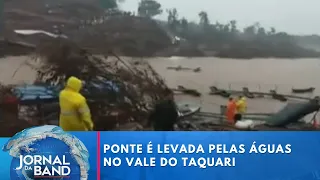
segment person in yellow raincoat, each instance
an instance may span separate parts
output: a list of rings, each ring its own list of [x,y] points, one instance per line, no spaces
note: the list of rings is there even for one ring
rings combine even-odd
[[[236,103],[237,111],[238,114],[242,114],[246,113],[247,107],[247,105],[246,98],[242,96],[239,96],[239,98]]]
[[[93,130],[93,123],[91,119],[91,115],[90,110],[86,102],[86,99],[78,92],[81,90],[82,86],[82,82],[81,80],[77,78],[72,76],[67,81],[65,88],[61,91],[59,95],[60,115],[59,125],[63,130],[68,131],[89,131]]]

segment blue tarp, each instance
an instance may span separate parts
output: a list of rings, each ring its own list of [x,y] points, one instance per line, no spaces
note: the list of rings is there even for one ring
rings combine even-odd
[[[85,84],[84,90],[86,90],[90,87],[93,87],[99,90],[111,90],[115,92],[119,92],[119,89],[117,85],[110,81],[108,81],[101,83],[102,82],[96,83],[98,82],[91,82],[90,84],[86,85]]]
[[[25,86],[21,86],[14,88],[14,92],[16,95],[22,101],[27,100],[46,99],[52,99],[57,98],[59,90],[58,89],[54,89],[54,87],[45,86],[27,85],[23,85]]]
[[[57,99],[61,88],[51,86],[37,85],[22,85],[24,86],[19,86],[14,88],[14,94],[18,97],[20,101],[44,100],[50,100]],[[84,88],[84,92],[88,92],[90,88],[88,87],[90,86],[101,91],[106,90],[110,91],[111,90],[115,92],[119,92],[119,88],[114,84],[110,81],[108,81],[102,84],[95,83],[91,83],[85,86]]]

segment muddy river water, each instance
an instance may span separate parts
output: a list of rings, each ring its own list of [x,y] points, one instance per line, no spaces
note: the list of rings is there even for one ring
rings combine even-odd
[[[178,96],[175,98],[179,101],[198,103],[202,105],[202,111],[211,112],[218,112],[220,105],[226,104],[227,100],[224,98],[209,95],[209,86],[215,85],[220,88],[230,88],[234,90],[241,90],[245,85],[251,90],[265,92],[277,88],[279,93],[291,94],[291,87],[299,88],[303,88],[311,86],[317,88],[313,94],[306,94],[303,96],[311,97],[316,95],[320,95],[320,59],[301,59],[297,60],[287,59],[255,59],[251,60],[225,59],[211,57],[205,58],[194,58],[173,57],[169,58],[153,58],[148,60],[155,69],[166,81],[169,86],[174,88],[180,84],[188,88],[195,88],[203,94],[201,98],[196,98],[188,96]],[[19,57],[8,57],[0,60],[0,82],[8,84],[27,82],[33,82],[36,73],[28,67],[21,67],[14,77],[12,77],[14,72],[26,58],[24,55]],[[260,112],[271,113],[277,111],[286,104],[270,99],[248,99],[248,112]],[[178,71],[166,69],[170,66],[180,66],[192,68],[200,67],[202,71],[197,73],[190,71]]]
[[[301,59],[297,60],[285,59],[258,59],[248,60],[212,58],[188,58],[173,57],[169,58],[160,58],[150,59],[149,61],[159,74],[163,76],[170,87],[175,87],[178,85],[182,85],[186,87],[197,89],[204,94],[201,99],[182,96],[178,96],[177,99],[187,101],[197,101],[202,104],[202,111],[212,111],[217,112],[220,105],[225,104],[227,100],[224,98],[208,95],[209,87],[213,85],[222,88],[237,90],[241,90],[244,86],[248,87],[251,91],[256,91],[267,92],[271,89],[277,89],[279,93],[290,94],[292,87],[298,88],[315,87],[316,89],[313,94],[305,94],[302,96],[311,97],[320,94],[320,83],[319,79],[320,73],[320,59]],[[248,112],[260,112],[271,113],[277,111],[285,104],[271,99],[248,99]],[[192,68],[201,67],[202,71],[198,73],[190,71],[182,71],[168,70],[167,66],[179,66],[188,67]]]

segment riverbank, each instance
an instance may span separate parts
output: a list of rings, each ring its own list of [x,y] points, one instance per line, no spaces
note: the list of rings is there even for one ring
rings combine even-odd
[[[106,45],[97,46],[97,44],[93,44],[92,41],[88,41],[77,39],[77,43],[82,47],[89,50],[91,52],[97,54],[108,54],[111,50],[121,56],[138,57],[172,57],[176,56],[183,57],[213,57],[226,58],[243,59],[266,58],[289,58],[293,59],[310,58],[316,58],[320,57],[320,53],[315,51],[298,47],[289,47],[269,48],[257,47],[253,49],[247,46],[250,46],[243,43],[243,46],[231,46],[227,48],[222,48],[219,50],[203,50],[194,46],[178,46],[169,44],[169,41],[161,42],[157,41],[155,38],[151,45],[145,45],[139,40],[140,44],[138,48],[133,39],[118,38],[113,40],[114,43],[106,43]],[[26,55],[33,52],[36,46],[51,40],[53,38],[36,35],[31,35],[20,38],[10,38],[9,41],[0,41],[0,49],[2,49],[1,57],[6,56]],[[147,38],[144,39],[150,43]]]
[[[153,57],[158,56],[167,57],[174,56],[197,57],[210,57],[237,58],[248,59],[260,57],[265,58],[273,57],[286,58],[320,57],[320,53],[315,51],[303,48],[290,41],[277,41],[284,36],[276,34],[272,37],[258,37],[246,39],[236,38],[233,34],[233,39],[228,38],[223,40],[206,42],[204,41],[195,41],[195,39],[207,39],[205,34],[192,34],[185,38],[174,39],[181,34],[172,31],[168,28],[166,22],[160,22],[149,18],[139,17],[127,12],[118,11],[105,13],[96,4],[80,1],[71,1],[67,3],[60,1],[56,1],[49,4],[43,1],[37,0],[31,2],[26,6],[22,6],[19,0],[5,1],[4,22],[5,28],[4,37],[12,41],[36,45],[42,42],[50,41],[50,38],[46,37],[42,34],[23,36],[15,34],[12,30],[21,29],[27,29],[42,30],[54,33],[61,33],[67,35],[70,39],[78,44],[82,47],[89,49],[94,53],[103,54],[107,54],[111,49],[119,55],[137,57]],[[6,50],[4,53],[8,55],[20,55],[20,50],[11,45],[5,46]]]
[[[266,58],[289,58],[293,59],[306,58],[316,58],[320,57],[320,52],[300,47],[294,45],[288,46],[263,47],[257,46],[253,43],[241,43],[241,45],[237,44],[231,44],[224,48],[220,47],[212,49],[205,49],[199,48],[193,45],[187,46],[177,46],[165,49],[165,51],[156,52],[155,56],[168,57],[172,56],[189,57],[213,57],[226,58],[243,59]]]

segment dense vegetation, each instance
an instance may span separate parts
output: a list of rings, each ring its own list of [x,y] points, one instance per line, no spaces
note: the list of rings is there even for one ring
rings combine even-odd
[[[129,56],[214,56],[236,58],[273,57],[286,57],[290,58],[309,57],[320,57],[319,53],[314,50],[320,50],[320,36],[293,36],[283,32],[277,32],[275,28],[265,28],[258,23],[252,25],[243,29],[239,29],[236,20],[232,20],[225,24],[220,23],[215,19],[209,19],[208,13],[203,11],[198,13],[199,18],[199,22],[191,22],[187,19],[180,16],[176,8],[168,9],[163,9],[160,3],[155,0],[140,0],[138,7],[135,13],[122,11],[117,7],[123,0],[57,0],[53,1],[33,0],[26,4],[21,4],[21,0],[12,0],[8,1],[4,1],[4,14],[3,12],[4,34],[5,38],[14,41],[36,44],[42,41],[46,41],[43,36],[39,35],[25,36],[18,36],[12,29],[39,29],[51,32],[56,32],[63,33],[78,44],[86,48],[92,49],[96,53],[102,53],[106,47],[110,47],[120,54]],[[167,21],[156,20],[155,17],[163,13],[167,13]]]
[[[313,51],[315,46],[319,44],[319,38],[312,44],[308,46],[310,41],[303,37],[292,36],[284,32],[277,32],[274,27],[267,29],[257,23],[247,27],[242,30],[238,29],[236,20],[230,20],[230,22],[226,24],[220,23],[216,20],[209,19],[207,12],[203,11],[199,12],[199,23],[189,22],[185,17],[180,17],[177,9],[175,8],[165,10],[168,15],[166,22],[160,22],[172,37],[177,36],[182,39],[179,44],[179,48],[198,49],[191,52],[203,52],[203,55],[214,55],[224,57],[253,58],[251,57],[288,57],[292,58],[299,57],[318,57],[320,53]],[[152,18],[164,12],[160,3],[155,0],[141,0],[136,14],[143,17]],[[106,8],[116,8],[118,3],[114,0],[100,0],[105,4],[112,4],[112,6],[103,6]],[[302,48],[304,47],[308,47],[310,49]],[[198,53],[194,55],[202,55]],[[180,51],[175,51],[179,53]]]

